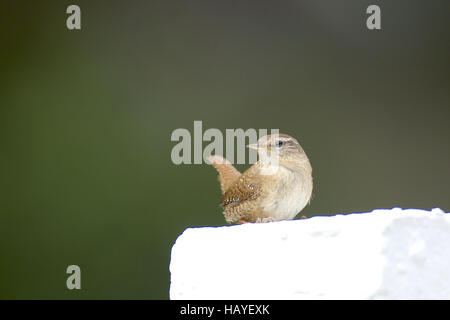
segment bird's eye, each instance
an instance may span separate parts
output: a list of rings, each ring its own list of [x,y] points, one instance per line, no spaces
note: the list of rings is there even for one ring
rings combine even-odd
[[[276,142],[276,146],[279,147],[281,147],[283,145],[283,141],[280,140]]]

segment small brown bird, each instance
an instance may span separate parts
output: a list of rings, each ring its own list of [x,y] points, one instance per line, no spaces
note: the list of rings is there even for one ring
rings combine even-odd
[[[266,135],[259,139],[257,144],[247,146],[250,148],[257,149],[259,160],[242,174],[227,160],[218,155],[210,156],[209,161],[217,170],[219,174],[218,178],[223,195],[221,201],[226,221],[230,223],[263,222],[292,219],[309,203],[313,189],[312,174],[312,168],[304,151],[296,139],[286,134]]]

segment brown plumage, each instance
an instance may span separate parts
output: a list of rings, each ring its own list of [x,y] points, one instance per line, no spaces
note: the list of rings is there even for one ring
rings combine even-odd
[[[219,174],[218,178],[222,192],[223,194],[231,186],[233,182],[237,180],[241,174],[228,160],[218,155],[209,156],[209,160],[214,167],[215,167]]]
[[[287,219],[292,219],[309,202],[312,191],[312,184],[311,167],[308,159],[302,148],[295,139],[286,134],[263,136],[256,145],[252,145],[248,147],[258,149],[259,160],[242,174],[227,160],[218,155],[212,156],[208,159],[219,173],[218,179],[220,183],[223,196],[220,204],[224,209],[225,218],[228,223],[263,222]]]

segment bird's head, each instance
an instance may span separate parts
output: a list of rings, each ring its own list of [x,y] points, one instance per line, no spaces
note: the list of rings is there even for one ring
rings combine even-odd
[[[286,134],[272,134],[261,137],[256,144],[251,144],[247,147],[257,150],[259,158],[263,162],[285,166],[289,168],[296,167],[303,164],[305,162],[309,162],[307,157],[303,149],[296,139]]]

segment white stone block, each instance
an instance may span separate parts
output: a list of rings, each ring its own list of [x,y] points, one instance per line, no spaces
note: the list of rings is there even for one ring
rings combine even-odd
[[[450,215],[437,208],[431,211],[395,208],[377,210],[367,213],[315,217],[300,220],[218,227],[188,228],[178,238],[172,249],[170,267],[171,278],[170,299],[436,299],[450,299]]]

